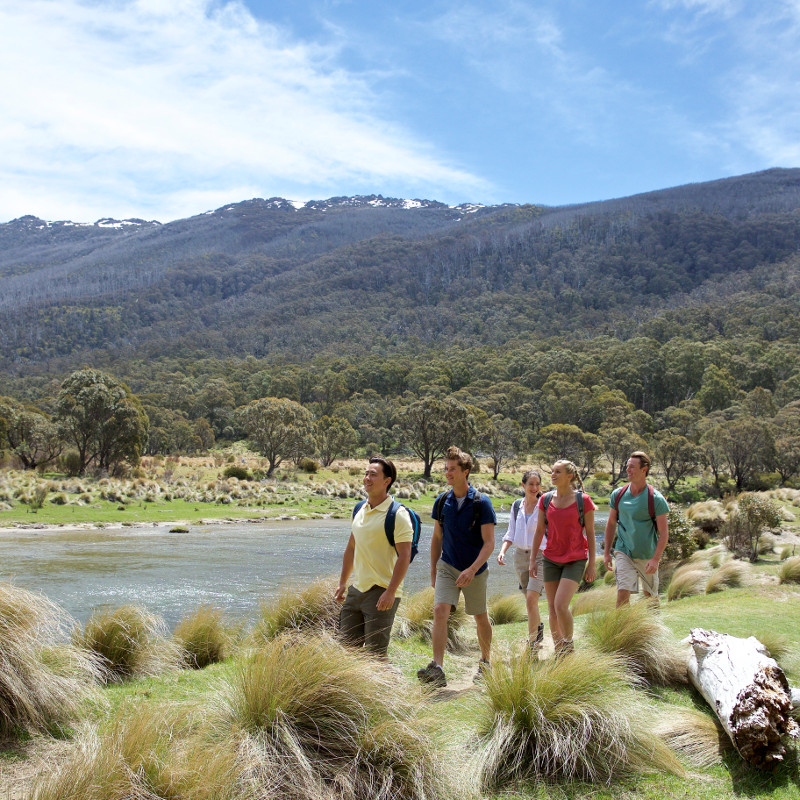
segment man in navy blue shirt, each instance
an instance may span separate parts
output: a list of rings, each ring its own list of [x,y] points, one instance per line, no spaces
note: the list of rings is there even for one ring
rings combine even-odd
[[[431,542],[431,582],[435,590],[432,640],[433,660],[417,673],[421,682],[440,687],[446,686],[443,661],[448,635],[448,619],[463,592],[466,613],[475,618],[481,659],[475,678],[479,679],[489,665],[492,630],[487,609],[487,562],[494,548],[496,516],[489,498],[477,492],[467,481],[472,467],[472,458],[457,447],[450,447],[446,453],[445,474],[450,490],[437,498],[433,508],[434,529]]]

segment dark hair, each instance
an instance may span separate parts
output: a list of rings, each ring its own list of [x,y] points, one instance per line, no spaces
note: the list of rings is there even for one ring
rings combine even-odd
[[[468,472],[473,468],[473,462],[471,456],[455,446],[450,446],[445,453],[445,461],[456,461],[461,469]]]
[[[541,484],[541,476],[538,471],[531,469],[525,472],[522,477],[522,483],[525,484],[533,477],[538,478]]]
[[[378,454],[376,454],[369,458],[369,464],[377,463],[381,465],[383,476],[390,478],[390,483],[386,490],[388,491],[396,480],[397,478],[397,471],[395,466],[392,461]]]
[[[635,451],[630,454],[630,458],[634,457],[638,458],[640,462],[640,466],[646,470],[646,474],[649,475],[649,470],[651,466],[651,461],[648,455],[641,451]]]

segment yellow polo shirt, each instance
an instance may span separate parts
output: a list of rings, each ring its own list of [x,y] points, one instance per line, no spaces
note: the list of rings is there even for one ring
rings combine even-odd
[[[386,514],[392,503],[392,497],[388,498],[372,510],[366,501],[355,515],[352,524],[352,531],[355,541],[355,551],[352,584],[358,591],[365,592],[374,586],[389,587],[397,558],[396,549],[389,544],[384,527]],[[394,538],[396,543],[411,542],[413,534],[410,516],[405,508],[399,508],[395,518]],[[402,582],[396,593],[396,597],[402,596]]]

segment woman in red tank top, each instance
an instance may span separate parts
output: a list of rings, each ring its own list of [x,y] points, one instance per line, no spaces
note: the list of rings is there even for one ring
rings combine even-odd
[[[567,460],[559,460],[552,467],[551,482],[555,490],[540,498],[538,524],[531,551],[531,577],[537,577],[536,557],[546,532],[547,540],[543,553],[544,587],[548,602],[551,629],[557,655],[571,652],[573,648],[573,620],[569,605],[582,580],[593,581],[595,576],[594,504],[588,494],[583,493],[583,488],[576,464]],[[582,495],[585,524],[581,525],[578,504],[578,493]]]

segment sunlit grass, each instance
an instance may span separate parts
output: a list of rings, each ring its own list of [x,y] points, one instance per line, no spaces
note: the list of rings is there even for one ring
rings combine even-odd
[[[325,578],[295,589],[283,589],[274,599],[261,603],[259,616],[253,632],[253,640],[257,643],[267,641],[287,631],[310,631],[333,630],[337,623],[341,606],[334,598],[336,583],[334,578]]]
[[[491,622],[495,625],[500,625],[524,621],[527,617],[527,612],[525,598],[520,594],[512,594],[510,595],[495,595],[489,598],[488,603],[488,609]]]
[[[173,633],[173,637],[180,647],[184,664],[193,668],[201,668],[224,660],[230,652],[233,639],[232,632],[225,622],[222,610],[208,605],[202,605],[194,612],[184,617],[178,624]]]

